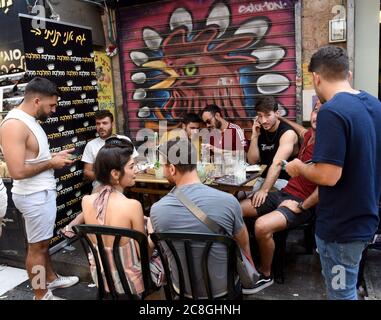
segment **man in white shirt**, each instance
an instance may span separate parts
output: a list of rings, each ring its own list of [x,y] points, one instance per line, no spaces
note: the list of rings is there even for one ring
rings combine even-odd
[[[95,113],[96,126],[96,130],[99,136],[87,143],[85,148],[81,159],[84,163],[84,176],[86,180],[93,181],[93,191],[98,184],[95,180],[95,175],[93,166],[95,162],[96,157],[99,151],[104,145],[106,139],[112,135],[112,128],[114,119],[112,113],[107,110],[100,110]],[[133,158],[137,157],[138,153],[134,148]],[[122,137],[130,141],[131,141],[127,136],[117,136]]]
[[[100,149],[105,145],[105,141],[112,136],[112,128],[114,119],[112,113],[107,110],[100,110],[95,113],[96,130],[99,136],[86,144],[81,160],[84,162],[84,178],[89,181],[93,181],[93,194],[99,185],[99,184],[96,180],[94,169],[94,165],[96,157]],[[58,232],[66,238],[72,238],[76,235],[72,229],[73,226],[79,224],[84,223],[83,213],[80,213],[77,217],[62,229]],[[119,138],[125,139],[131,141],[128,137],[120,135],[115,135]],[[134,151],[132,157],[135,158],[138,156],[138,153],[134,147]]]
[[[114,119],[112,113],[107,110],[100,110],[95,113],[96,130],[99,136],[87,143],[85,148],[81,159],[84,163],[84,175],[85,179],[89,181],[93,181],[93,188],[95,188],[97,184],[95,181],[95,175],[93,166],[95,162],[95,159],[101,147],[105,145],[105,140],[112,135],[112,128]]]

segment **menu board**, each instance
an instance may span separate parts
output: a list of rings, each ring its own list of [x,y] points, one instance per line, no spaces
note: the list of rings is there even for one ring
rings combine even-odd
[[[33,16],[19,14],[20,18],[24,47],[27,71],[30,77],[38,76],[46,78],[56,83],[61,93],[56,112],[44,122],[42,126],[48,137],[51,153],[75,147],[75,154],[80,158],[72,166],[55,171],[57,186],[57,208],[56,231],[70,222],[81,210],[81,199],[91,191],[91,185],[83,181],[83,164],[80,159],[87,142],[96,137],[94,113],[98,109],[97,98],[97,84],[91,30],[90,28],[43,19],[44,27],[36,28],[33,22]],[[55,245],[62,240],[61,236],[55,234],[51,242],[51,246]]]

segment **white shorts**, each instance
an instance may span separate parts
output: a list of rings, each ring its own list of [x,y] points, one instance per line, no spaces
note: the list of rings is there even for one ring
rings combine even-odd
[[[0,218],[4,217],[6,213],[7,207],[7,190],[4,184],[0,181]]]
[[[28,243],[35,243],[47,240],[53,237],[53,234],[56,217],[56,190],[46,190],[27,195],[12,194],[12,198],[16,207],[22,214],[24,218]]]

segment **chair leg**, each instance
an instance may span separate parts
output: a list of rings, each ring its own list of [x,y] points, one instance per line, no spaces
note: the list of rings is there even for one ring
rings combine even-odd
[[[308,254],[312,254],[313,252],[313,250],[316,246],[314,234],[314,231],[312,225],[309,225],[308,227],[304,229],[304,238],[306,253]]]
[[[167,301],[172,301],[173,299],[172,295],[171,290],[168,284],[167,284],[163,286],[164,288],[165,296]]]
[[[274,279],[277,283],[283,284],[285,280],[285,275],[284,275],[286,264],[286,241],[288,233],[286,229],[285,231],[278,232],[274,234],[275,248],[272,266]]]

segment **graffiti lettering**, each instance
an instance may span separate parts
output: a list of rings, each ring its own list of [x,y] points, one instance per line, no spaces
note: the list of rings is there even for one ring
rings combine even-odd
[[[267,1],[263,3],[259,3],[253,4],[255,3],[251,3],[248,5],[243,5],[239,6],[238,11],[239,14],[253,13],[257,12],[270,11],[285,9],[287,7],[287,3],[286,3],[282,1],[272,2],[267,2]]]

